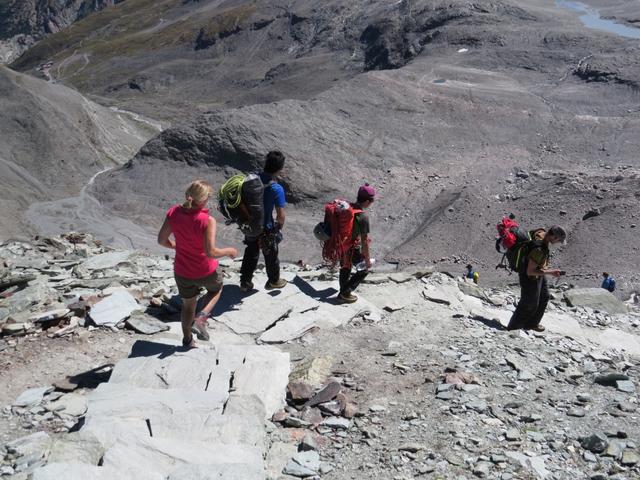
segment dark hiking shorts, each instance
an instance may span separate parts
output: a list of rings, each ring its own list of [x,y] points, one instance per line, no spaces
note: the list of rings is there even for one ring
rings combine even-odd
[[[222,287],[223,283],[222,274],[218,268],[212,275],[198,279],[190,279],[174,274],[174,276],[178,289],[179,294],[182,298],[187,299],[195,297],[200,293],[201,288],[205,288],[209,293],[214,294],[218,293]]]

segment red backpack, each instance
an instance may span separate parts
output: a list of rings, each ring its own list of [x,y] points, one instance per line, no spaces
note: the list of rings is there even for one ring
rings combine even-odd
[[[502,268],[517,272],[520,271],[531,249],[543,244],[535,239],[535,234],[539,231],[545,231],[541,228],[529,231],[521,227],[512,216],[509,217],[505,217],[496,225],[498,233],[496,240],[495,247],[498,253],[503,253],[502,259],[495,269]]]
[[[353,249],[360,241],[359,237],[353,238],[353,230],[355,215],[363,212],[361,209],[355,208],[348,201],[338,199],[325,204],[325,219],[324,217],[325,230],[329,235],[329,239],[323,242],[322,256],[325,261],[331,265],[334,265],[340,262],[346,267],[351,265],[351,253]]]

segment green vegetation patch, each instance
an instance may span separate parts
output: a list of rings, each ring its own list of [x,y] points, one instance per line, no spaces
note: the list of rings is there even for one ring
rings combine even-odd
[[[183,4],[182,0],[128,0],[89,16],[68,28],[41,41],[15,62],[12,67],[19,70],[33,68],[46,61],[52,60],[59,61],[74,54],[88,54],[92,64],[99,64],[115,57],[125,57],[176,46],[193,44],[201,29],[208,35],[218,35],[236,28],[246,22],[256,10],[255,4],[240,6],[220,12],[213,11],[208,16],[195,12],[190,16],[185,15],[177,20],[166,19],[168,13]],[[65,76],[73,76],[75,68],[81,68],[82,62],[75,63],[65,72]]]

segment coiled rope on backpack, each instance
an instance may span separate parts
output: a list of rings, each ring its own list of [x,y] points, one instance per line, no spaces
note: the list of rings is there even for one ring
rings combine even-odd
[[[228,208],[237,208],[241,203],[242,199],[241,195],[242,191],[242,186],[246,175],[238,174],[228,179],[220,188],[218,196],[220,200],[223,200]]]

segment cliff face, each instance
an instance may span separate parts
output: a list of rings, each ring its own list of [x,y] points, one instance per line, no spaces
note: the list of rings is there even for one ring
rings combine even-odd
[[[6,63],[16,58],[39,40],[52,33],[56,33],[91,13],[124,0],[0,0],[0,62]]]

